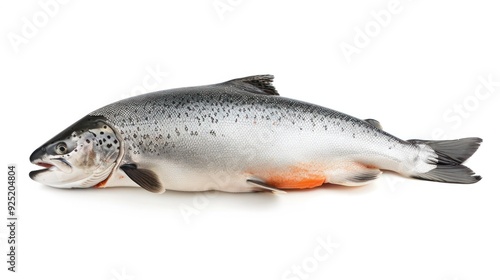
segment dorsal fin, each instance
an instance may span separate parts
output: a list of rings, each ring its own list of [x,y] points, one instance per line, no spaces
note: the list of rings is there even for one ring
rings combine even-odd
[[[272,95],[280,95],[272,84],[274,77],[273,75],[254,75],[256,76],[250,76],[231,80],[222,84],[230,84],[239,88],[246,91],[257,94]]]

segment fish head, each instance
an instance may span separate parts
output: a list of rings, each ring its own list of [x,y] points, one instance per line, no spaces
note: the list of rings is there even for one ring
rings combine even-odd
[[[30,172],[29,176],[34,180],[40,183],[54,187],[61,188],[86,188],[93,187],[107,180],[112,173],[119,160],[121,153],[120,144],[120,140],[115,133],[114,129],[101,117],[93,117],[87,116],[58,134],[34,151],[30,157],[30,161],[34,164],[44,167],[43,169]]]

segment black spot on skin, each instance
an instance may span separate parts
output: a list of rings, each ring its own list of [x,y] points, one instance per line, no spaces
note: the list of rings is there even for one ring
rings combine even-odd
[[[111,136],[109,135],[108,134],[107,139],[111,139]]]
[[[86,143],[90,143],[90,140],[88,139],[86,139]]]
[[[107,144],[107,148],[111,148],[112,146],[112,144]]]
[[[105,133],[101,131],[100,134],[103,135]]]
[[[115,144],[119,143],[118,142],[116,139],[112,142]]]
[[[134,134],[133,137],[136,138],[137,138],[137,134]]]
[[[99,140],[99,144],[103,145],[102,144],[102,140]]]

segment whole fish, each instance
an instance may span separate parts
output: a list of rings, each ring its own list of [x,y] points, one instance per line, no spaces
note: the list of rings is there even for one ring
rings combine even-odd
[[[482,178],[462,164],[477,150],[482,140],[475,138],[441,141],[415,140],[402,140],[385,132],[374,119],[363,120],[320,106],[279,96],[272,84],[273,75],[260,75],[231,80],[220,84],[173,89],[141,95],[116,102],[92,112],[51,139],[33,152],[29,160],[45,169],[30,172],[30,177],[37,182],[59,188],[78,188],[126,186],[140,187],[155,193],[162,193],[166,190],[193,191],[217,190],[231,192],[273,191],[278,192],[288,189],[302,189],[318,187],[326,183],[350,186],[367,184],[380,176],[382,170],[391,170],[404,176],[433,181],[466,184],[477,182]]]

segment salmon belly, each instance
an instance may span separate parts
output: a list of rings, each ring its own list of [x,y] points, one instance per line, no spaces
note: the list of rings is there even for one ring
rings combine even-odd
[[[247,172],[252,176],[264,181],[269,185],[283,190],[292,189],[309,189],[321,186],[326,183],[350,186],[357,186],[366,184],[376,179],[381,172],[378,168],[354,162],[338,162],[334,163],[303,163],[280,168],[269,168],[265,170]]]
[[[325,175],[325,168],[319,164],[317,165],[305,165],[293,166],[281,169],[271,170],[262,175],[266,183],[277,188],[284,189],[308,189],[317,187],[322,185],[326,182],[327,178]]]

